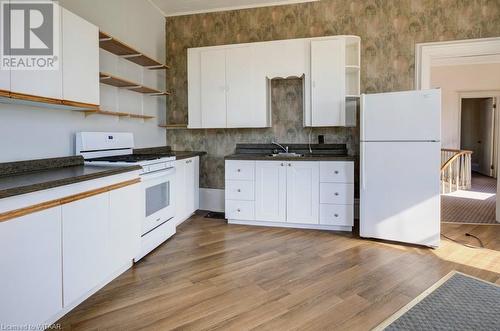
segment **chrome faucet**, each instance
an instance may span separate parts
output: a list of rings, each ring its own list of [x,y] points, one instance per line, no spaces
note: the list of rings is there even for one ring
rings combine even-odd
[[[271,143],[279,147],[285,151],[285,153],[289,153],[289,148],[288,146],[284,147],[284,146],[274,141]]]

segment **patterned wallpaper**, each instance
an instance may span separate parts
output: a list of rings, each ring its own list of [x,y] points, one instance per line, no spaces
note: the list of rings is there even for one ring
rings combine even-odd
[[[187,48],[227,44],[332,35],[351,34],[361,36],[361,92],[379,92],[412,89],[414,85],[414,55],[415,43],[434,41],[477,38],[500,36],[500,0],[344,0],[322,0],[318,2],[173,17],[167,18],[166,27],[167,61],[171,66],[167,76],[167,87],[175,91],[174,95],[168,98],[167,119],[168,123],[187,123]],[[208,152],[208,156],[202,157],[200,186],[207,188],[224,188],[224,155],[232,153],[237,142],[269,142],[275,136],[280,142],[289,143],[306,142],[310,133],[314,143],[318,134],[324,134],[327,143],[344,142],[348,144],[350,154],[358,155],[358,130],[346,128],[303,128],[301,108],[302,94],[300,80],[279,80],[272,83],[273,111],[273,128],[263,129],[171,130],[167,130],[167,143],[177,150],[203,150]]]

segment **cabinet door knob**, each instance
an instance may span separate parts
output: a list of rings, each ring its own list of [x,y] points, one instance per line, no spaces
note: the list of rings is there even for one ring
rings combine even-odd
[[[336,217],[340,216],[338,214],[334,214],[334,217],[338,218]]]
[[[238,207],[237,212],[241,212],[241,211]]]
[[[339,171],[337,170],[334,171],[335,174],[339,174]]]
[[[284,166],[284,163],[281,163],[281,166]]]
[[[288,166],[291,167],[291,163],[288,163]]]
[[[241,169],[237,169],[237,172],[241,172]]]
[[[241,189],[237,189],[237,192],[241,192]]]
[[[340,194],[337,192],[335,192],[334,195],[337,196]]]

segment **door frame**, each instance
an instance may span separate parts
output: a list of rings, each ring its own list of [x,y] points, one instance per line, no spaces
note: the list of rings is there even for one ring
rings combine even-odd
[[[497,107],[494,111],[493,117],[494,124],[492,148],[492,159],[494,168],[495,178],[498,178],[498,165],[499,161],[498,158],[500,150],[498,145],[500,134],[500,129],[499,125],[500,123],[498,111],[498,103],[500,99],[500,90],[495,90],[485,91],[479,90],[481,91],[458,91],[458,111],[459,109],[458,118],[458,142],[461,147],[461,132],[462,110],[462,99],[485,98],[493,98],[493,105],[497,104]]]
[[[432,62],[436,60],[445,59],[449,60],[466,57],[472,59],[475,57],[491,57],[500,56],[500,37],[494,37],[492,38],[471,39],[440,42],[417,43],[415,50],[415,89],[419,90],[431,88],[431,72]],[[484,60],[480,62],[485,63]]]
[[[439,60],[451,60],[459,58],[467,58],[472,61],[481,59],[492,58],[500,56],[500,37],[493,37],[491,38],[470,39],[439,42],[417,43],[415,47],[415,89],[419,90],[431,88],[431,73],[432,61]],[[496,198],[496,220],[500,224],[500,199]],[[500,174],[497,177],[497,197],[500,193]],[[497,144],[497,163],[500,164],[500,154],[499,152],[500,144]],[[500,103],[499,98],[496,103]]]

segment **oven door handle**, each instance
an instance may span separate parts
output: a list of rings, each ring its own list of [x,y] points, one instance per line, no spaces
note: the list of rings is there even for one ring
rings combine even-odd
[[[141,176],[144,182],[145,181],[156,178],[164,176],[167,176],[174,175],[176,171],[175,167],[171,167],[173,168],[163,169],[159,170],[141,175]]]

